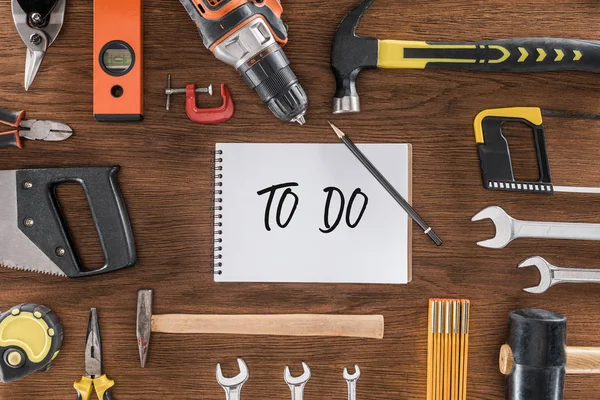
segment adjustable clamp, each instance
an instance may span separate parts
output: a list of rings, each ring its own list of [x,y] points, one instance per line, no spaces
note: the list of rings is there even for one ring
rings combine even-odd
[[[198,108],[197,103],[196,93],[207,93],[212,96],[213,93],[212,84],[205,88],[197,88],[195,84],[190,84],[184,89],[176,89],[171,87],[171,77],[169,74],[167,87],[164,94],[167,96],[166,109],[170,110],[170,96],[174,94],[186,94],[186,113],[189,119],[200,124],[216,124],[228,121],[233,116],[235,109],[231,95],[226,84],[221,84],[221,95],[223,102],[222,106],[211,108]]]

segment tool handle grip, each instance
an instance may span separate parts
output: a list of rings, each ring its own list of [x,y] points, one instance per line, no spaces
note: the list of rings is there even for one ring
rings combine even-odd
[[[77,393],[77,400],[90,400],[92,395],[93,385],[91,378],[84,376],[80,380],[75,382],[73,386]]]
[[[566,369],[566,374],[600,374],[600,348],[586,347],[567,347],[566,352],[567,356]],[[500,372],[504,375],[510,374],[514,365],[514,360],[512,351],[509,345],[506,344],[501,347],[499,361],[499,366]]]
[[[99,167],[41,169],[31,169],[17,170],[17,190],[18,220],[23,221],[29,218],[36,222],[32,227],[19,226],[22,232],[34,243],[69,277],[81,277],[95,275],[113,271],[133,265],[136,261],[136,251],[128,214],[116,177],[119,167],[115,166]],[[79,183],[83,187],[104,255],[105,263],[99,268],[92,270],[84,267],[74,249],[67,224],[62,213],[55,193],[57,185],[69,182]],[[31,182],[31,187],[24,187],[23,182]],[[56,253],[59,248],[64,250],[63,254]]]
[[[18,131],[14,131],[4,132],[0,133],[0,148],[4,148],[13,147],[22,148],[22,142],[19,135]]]
[[[566,374],[600,374],[600,348],[586,347],[567,347],[566,351],[567,353],[567,357]]]
[[[256,335],[308,336],[357,337],[382,339],[384,330],[384,318],[380,315],[308,315],[304,314],[284,315],[202,315],[164,314],[152,316],[152,331],[166,333],[227,334]]]
[[[522,38],[488,41],[473,43],[439,43],[407,41],[382,40],[379,44],[379,68],[414,68],[418,69],[431,68],[460,69],[495,72],[499,71],[518,72],[562,71],[571,70],[600,73],[600,41],[551,38]]]
[[[14,112],[6,109],[0,108],[0,122],[7,125],[17,128],[19,127],[21,121],[25,116],[25,111],[22,110],[18,112]]]

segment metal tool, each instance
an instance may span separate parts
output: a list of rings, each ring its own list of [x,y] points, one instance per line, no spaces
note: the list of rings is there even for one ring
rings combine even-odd
[[[293,377],[288,366],[284,367],[284,379],[288,385],[291,391],[291,400],[303,400],[303,396],[304,388],[311,376],[311,372],[309,366],[304,362],[302,362],[303,370],[303,374],[298,377]]]
[[[167,98],[166,105],[166,109],[170,110],[170,97],[174,94],[186,93],[186,113],[189,119],[200,124],[216,124],[228,121],[233,117],[235,110],[233,100],[228,88],[225,84],[220,84],[221,95],[223,102],[221,106],[212,108],[198,108],[197,103],[196,93],[208,93],[211,97],[213,93],[212,84],[205,88],[197,88],[195,84],[190,84],[184,89],[175,89],[171,88],[171,75],[168,75],[167,87],[164,92]]]
[[[227,400],[240,400],[241,396],[241,391],[242,387],[249,377],[249,370],[246,364],[242,358],[238,358],[237,360],[240,371],[240,373],[234,377],[230,378],[225,378],[222,373],[221,366],[220,364],[217,364],[216,371],[216,378],[218,383],[225,391]]]
[[[48,49],[56,39],[63,25],[66,5],[66,0],[47,0],[43,1],[35,0],[12,0],[12,15],[17,30],[21,38],[27,47],[24,83],[25,90],[29,89],[37,74]]]
[[[20,304],[1,314],[0,319],[0,374],[0,382],[10,382],[22,378],[39,371],[43,372],[48,370],[52,362],[59,353],[63,340],[63,328],[58,316],[47,307],[35,304]]]
[[[29,169],[0,171],[0,203],[2,207],[0,211],[0,266],[73,278],[103,274],[134,265],[136,261],[135,245],[127,211],[116,177],[119,166],[100,167]],[[93,269],[91,265],[84,266],[76,253],[68,230],[68,226],[61,212],[55,191],[56,186],[68,182],[76,182],[83,186],[105,258],[105,264],[99,268]]]
[[[85,350],[85,374],[81,379],[73,384],[77,392],[77,400],[90,400],[92,396],[92,390],[95,390],[98,400],[113,400],[111,389],[115,384],[115,382],[102,373],[102,354],[101,337],[96,308],[92,308],[90,312]]]
[[[14,112],[0,108],[0,123],[17,129],[5,132],[0,132],[0,148],[7,147],[15,147],[22,148],[22,143],[21,138],[32,140],[57,141],[62,141],[67,139],[72,136],[73,132],[69,126],[63,123],[45,120],[25,120],[26,113],[22,110],[18,112]]]
[[[152,315],[152,290],[139,290],[138,295],[137,324],[137,341],[139,349],[141,365],[145,366],[152,332],[179,334],[230,334],[259,335],[296,336],[327,336],[344,337],[383,338],[384,322],[383,315],[337,315],[311,314],[221,315],[166,314]]]
[[[348,393],[348,400],[356,400],[357,396],[356,385],[361,373],[358,365],[355,365],[354,368],[355,372],[351,375],[345,367],[343,373],[343,378],[347,381]]]
[[[288,41],[288,30],[281,18],[283,8],[279,0],[180,0],[199,30],[205,47],[214,53],[216,58],[236,68],[250,88],[254,89],[276,117],[284,121],[304,124],[308,103],[306,94],[299,82],[282,48]]]
[[[591,193],[600,194],[600,188],[586,187],[558,186],[553,185],[550,172],[542,115],[558,117],[599,120],[600,115],[551,110],[544,110],[534,107],[515,107],[511,108],[489,109],[481,112],[475,117],[474,128],[482,172],[484,188],[491,190],[499,190],[517,192],[529,192],[551,194],[556,192]],[[515,179],[509,145],[503,134],[502,127],[506,122],[520,122],[533,129],[533,136],[539,173],[539,179],[535,181],[524,181]]]
[[[540,276],[540,283],[534,287],[525,288],[524,291],[535,294],[539,294],[543,293],[556,284],[565,283],[600,283],[600,269],[561,268],[551,264],[541,257],[535,256],[525,260],[518,265],[518,268],[524,268],[534,266],[538,269]]]
[[[473,222],[485,219],[491,219],[495,226],[496,230],[496,235],[494,238],[479,242],[476,244],[482,247],[500,249],[506,246],[515,239],[523,238],[559,239],[582,240],[600,240],[600,224],[576,223],[546,222],[523,221],[511,218],[502,208],[495,206],[491,206],[477,213],[472,219]]]
[[[600,73],[600,42],[592,40],[581,40],[550,38],[527,38],[487,41],[475,43],[437,43],[421,41],[387,40],[380,40],[373,38],[363,38],[356,35],[356,29],[363,15],[375,0],[364,0],[346,16],[339,26],[334,39],[332,50],[331,63],[337,84],[337,89],[333,103],[333,113],[351,113],[360,111],[360,102],[356,87],[356,80],[362,69],[387,68],[414,69],[440,68],[447,69],[461,69],[492,72],[504,71],[519,72],[534,72],[572,70]]]
[[[509,315],[509,336],[506,344],[501,347],[499,362],[500,372],[506,376],[506,385],[505,400],[563,400],[565,374],[600,374],[600,348],[566,346],[567,330],[567,317],[548,311],[539,309],[513,310]]]
[[[187,88],[171,88],[171,74],[168,74],[167,85],[165,89],[166,101],[166,111],[170,111],[171,96],[177,94],[187,94]],[[213,94],[213,88],[212,84],[209,84],[208,87],[199,87],[201,88],[196,87],[194,91],[196,93],[206,93],[210,96],[214,95]]]

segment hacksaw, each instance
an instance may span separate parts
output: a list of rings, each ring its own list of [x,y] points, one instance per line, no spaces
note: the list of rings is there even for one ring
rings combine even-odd
[[[491,190],[553,194],[554,192],[591,193],[600,194],[600,187],[555,186],[552,181],[550,171],[542,115],[557,117],[588,119],[600,120],[600,115],[550,110],[545,110],[535,107],[515,107],[511,108],[488,109],[481,112],[476,116],[474,123],[475,137],[477,143],[481,165],[484,188]],[[502,131],[502,126],[507,122],[520,122],[532,128],[539,174],[539,180],[533,181],[519,180],[515,179],[509,145]]]

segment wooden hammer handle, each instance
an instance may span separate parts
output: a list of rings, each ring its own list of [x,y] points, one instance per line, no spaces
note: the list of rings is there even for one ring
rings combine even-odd
[[[384,330],[384,318],[380,315],[315,315],[305,314],[283,315],[199,315],[177,314],[152,315],[152,332],[191,334],[227,334],[260,335],[307,336],[336,336],[370,338],[382,339]]]
[[[566,372],[568,374],[600,374],[600,348],[586,347],[567,347],[566,350],[567,355]],[[514,365],[513,355],[510,346],[505,344],[501,347],[499,364],[500,372],[505,375],[510,374]]]

